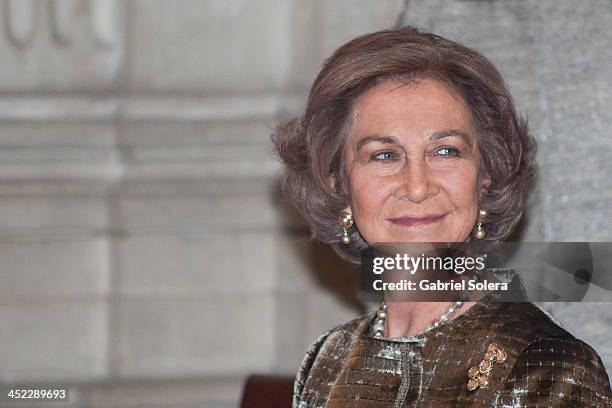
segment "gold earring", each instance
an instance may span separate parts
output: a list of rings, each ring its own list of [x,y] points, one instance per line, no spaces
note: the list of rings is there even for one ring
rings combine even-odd
[[[477,224],[473,234],[476,239],[483,240],[486,235],[486,230],[483,228],[482,223],[483,219],[487,216],[487,211],[483,209],[479,209],[479,216]]]
[[[343,231],[343,234],[341,240],[343,244],[347,245],[351,243],[351,238],[349,234],[348,230],[353,224],[352,214],[347,211],[340,211],[339,221],[340,225]]]

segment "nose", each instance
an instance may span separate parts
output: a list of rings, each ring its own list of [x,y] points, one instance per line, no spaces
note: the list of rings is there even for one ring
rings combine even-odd
[[[411,201],[415,203],[419,203],[425,200],[434,194],[436,190],[431,171],[426,162],[420,158],[415,160],[407,160],[399,174],[400,180],[400,184],[394,194],[399,199]]]

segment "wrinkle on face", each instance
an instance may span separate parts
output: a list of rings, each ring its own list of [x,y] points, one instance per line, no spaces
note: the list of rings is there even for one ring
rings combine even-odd
[[[473,227],[478,209],[479,176],[478,172],[480,159],[470,113],[465,102],[445,85],[435,80],[426,79],[406,84],[391,82],[383,83],[365,92],[358,101],[352,112],[351,127],[345,153],[351,200],[350,208],[359,230],[368,242],[436,241],[461,242],[466,240]],[[409,227],[396,225],[393,220],[407,216],[426,216],[444,214],[439,223]]]

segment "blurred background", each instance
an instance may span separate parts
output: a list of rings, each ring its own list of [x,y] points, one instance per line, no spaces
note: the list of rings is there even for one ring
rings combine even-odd
[[[539,146],[540,177],[521,236],[526,241],[612,241],[612,35],[612,3],[608,0],[327,0],[0,0],[0,383],[55,383],[71,385],[71,407],[236,407],[246,374],[257,372],[294,375],[308,346],[320,333],[361,313],[355,269],[342,263],[326,246],[308,241],[308,231],[278,194],[278,164],[271,152],[270,130],[279,120],[300,114],[310,85],[325,58],[337,47],[356,35],[399,24],[415,25],[473,46],[492,59],[506,77],[522,112],[527,114]],[[612,372],[612,306],[604,303],[558,304],[543,305],[569,330],[596,348]]]

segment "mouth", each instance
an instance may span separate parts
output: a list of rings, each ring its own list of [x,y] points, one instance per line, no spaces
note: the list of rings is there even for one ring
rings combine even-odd
[[[431,214],[433,215],[417,216],[409,216],[394,218],[390,218],[386,220],[395,225],[409,227],[419,226],[431,224],[441,221],[447,214]]]

